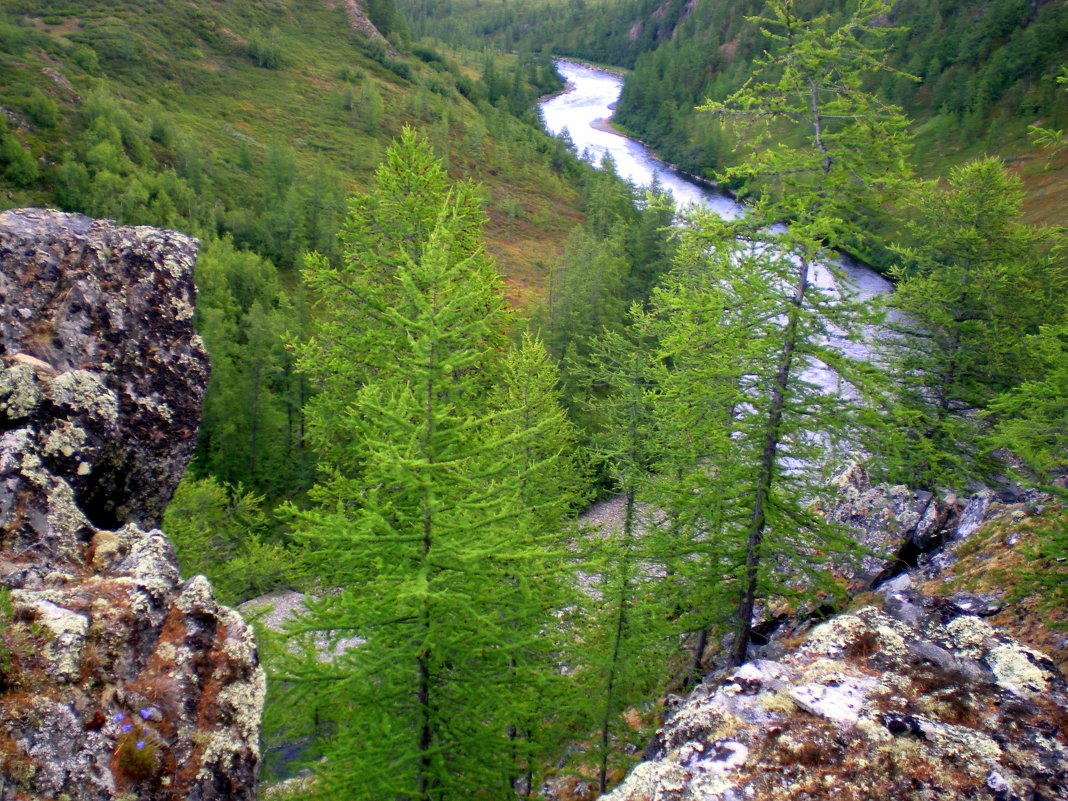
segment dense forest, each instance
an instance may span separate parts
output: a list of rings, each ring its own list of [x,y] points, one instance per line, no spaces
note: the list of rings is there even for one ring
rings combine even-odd
[[[851,589],[834,566],[861,556],[857,541],[818,512],[832,502],[831,477],[859,459],[874,478],[938,492],[1022,482],[1060,495],[1068,456],[1068,243],[1062,222],[1068,13],[1063,2],[889,0],[649,3],[641,0],[547,3],[376,0],[361,6],[307,1],[12,2],[0,10],[0,198],[6,207],[35,204],[192,232],[200,238],[197,324],[214,364],[197,455],[164,520],[187,574],[205,573],[227,604],[299,592],[298,610],[279,631],[263,626],[259,646],[270,673],[265,781],[313,772],[288,798],[438,800],[533,797],[549,777],[583,775],[602,793],[623,776],[660,720],[652,700],[700,681],[712,642],[723,666],[745,662],[760,614],[836,609]],[[640,191],[539,129],[535,100],[562,88],[551,55],[579,56],[628,70],[616,121],[682,167],[738,191],[748,213],[730,222]],[[897,286],[889,299],[864,301],[813,278],[841,250],[874,255]],[[1066,602],[1068,530],[1062,513],[1041,536],[1028,577],[1054,606]],[[591,500],[608,498],[619,508],[619,523],[596,533],[577,521]],[[835,395],[810,381],[815,367],[836,375]],[[884,330],[865,361],[847,347]]]

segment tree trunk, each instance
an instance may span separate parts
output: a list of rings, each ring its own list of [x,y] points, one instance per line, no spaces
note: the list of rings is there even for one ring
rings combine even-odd
[[[732,665],[739,665],[746,661],[756,596],[761,555],[761,545],[767,521],[767,506],[774,479],[774,472],[781,435],[781,425],[787,389],[789,385],[798,335],[798,325],[803,303],[808,287],[809,259],[802,255],[798,269],[797,283],[789,310],[765,424],[761,459],[754,487],[755,497],[748,530],[745,579],[739,599],[736,627],[731,659]]]

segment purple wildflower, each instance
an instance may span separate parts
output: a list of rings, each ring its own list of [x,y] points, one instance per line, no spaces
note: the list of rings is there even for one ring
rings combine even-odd
[[[149,708],[140,709],[140,714],[143,720],[148,720],[151,716],[151,712]]]
[[[136,748],[139,750],[143,749],[145,745],[145,740],[139,740],[136,744]]]
[[[125,713],[119,712],[121,713],[116,713],[113,718],[115,722],[121,722],[125,717]]]
[[[128,732],[132,729],[133,725],[133,724],[129,723],[125,723],[122,727],[122,731],[125,732],[123,733]]]

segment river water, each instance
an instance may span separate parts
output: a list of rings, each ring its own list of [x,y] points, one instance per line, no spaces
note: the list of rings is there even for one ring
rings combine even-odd
[[[649,187],[655,180],[661,188],[671,194],[680,210],[693,205],[703,205],[725,219],[735,218],[744,212],[744,207],[728,195],[688,179],[657,158],[654,152],[639,142],[595,126],[612,116],[612,108],[622,91],[623,80],[616,75],[562,59],[556,62],[558,71],[569,85],[568,91],[541,102],[539,110],[548,133],[559,135],[566,131],[584,159],[598,165],[606,154],[611,157],[619,174],[639,187]],[[864,264],[843,255],[836,263],[839,274],[858,299],[865,299],[889,292],[892,284]],[[835,394],[843,391],[837,375],[822,364],[809,364],[802,373],[804,379]],[[872,349],[864,342],[851,341],[835,333],[832,326],[829,341],[840,351],[859,361],[872,358]],[[810,276],[811,283],[833,292],[840,284],[825,265],[815,265]],[[869,341],[880,336],[878,330],[868,329],[864,337]]]
[[[542,102],[540,108],[543,123],[550,134],[559,135],[566,130],[581,155],[597,165],[606,154],[611,157],[619,174],[637,186],[648,187],[656,180],[660,187],[672,195],[680,209],[697,204],[705,206],[723,218],[733,218],[744,212],[743,208],[730,196],[689,180],[658,159],[651,150],[639,142],[592,126],[611,116],[613,106],[622,91],[623,80],[616,75],[565,60],[556,60],[557,69],[569,86],[569,90]],[[838,263],[858,297],[866,298],[887,292],[891,286],[888,281],[864,265],[846,257]],[[820,267],[813,275],[814,283],[824,287],[834,286],[834,282],[829,270]]]

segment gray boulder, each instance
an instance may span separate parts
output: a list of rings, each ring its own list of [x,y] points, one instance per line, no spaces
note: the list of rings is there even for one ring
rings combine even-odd
[[[102,801],[113,798],[214,800],[254,798],[259,762],[259,722],[266,685],[250,630],[237,613],[219,605],[203,576],[182,583],[171,545],[156,527],[194,449],[208,372],[207,356],[192,329],[196,241],[184,235],[150,228],[130,228],[71,214],[34,209],[0,213],[0,585],[0,796]]]

